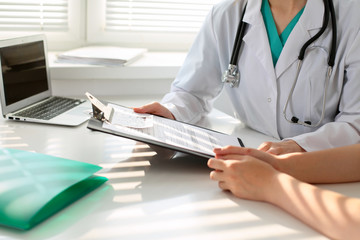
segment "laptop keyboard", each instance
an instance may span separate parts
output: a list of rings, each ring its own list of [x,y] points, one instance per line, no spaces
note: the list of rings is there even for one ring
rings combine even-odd
[[[24,110],[17,113],[16,115],[22,117],[32,118],[45,120],[49,120],[63,113],[84,102],[85,100],[67,98],[59,97],[52,97],[47,100],[30,108]]]

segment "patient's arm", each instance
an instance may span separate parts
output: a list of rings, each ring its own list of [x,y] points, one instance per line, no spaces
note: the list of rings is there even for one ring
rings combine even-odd
[[[232,155],[235,159],[228,158],[230,155],[226,155],[227,160],[219,159],[210,159],[207,165],[215,170],[209,175],[211,179],[219,182],[219,187],[225,190],[230,190],[236,197],[252,200],[263,201],[271,203],[283,209],[315,229],[333,239],[358,239],[360,235],[360,199],[351,198],[331,191],[325,190],[301,181],[287,174],[278,171],[269,164],[254,157],[249,155]],[[266,160],[273,160],[272,156]],[[348,159],[355,158],[350,155]],[[359,155],[355,156],[359,160]],[[356,177],[350,177],[352,180]],[[340,170],[345,173],[344,169]],[[347,177],[343,176],[342,180]]]
[[[301,220],[307,224],[333,239],[358,239],[360,235],[360,199],[350,198],[332,191],[325,190],[309,184],[300,181],[284,173],[280,173],[276,178],[272,184],[271,191],[267,193],[268,202],[278,206]]]
[[[310,183],[336,183],[345,182],[360,181],[360,144],[357,144],[348,146],[329,149],[321,151],[300,153],[293,153],[281,155],[273,155],[254,149],[231,146],[214,150],[217,158],[225,159],[238,159],[245,155],[253,156],[272,165],[275,169],[288,174],[302,181]]]
[[[280,156],[277,161],[278,165],[277,170],[287,173],[300,180],[311,183],[334,183],[347,182],[360,181],[360,144],[353,145],[320,151],[303,153],[301,154],[295,154]]]

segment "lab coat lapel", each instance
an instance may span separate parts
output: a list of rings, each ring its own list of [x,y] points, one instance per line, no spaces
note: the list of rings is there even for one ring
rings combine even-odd
[[[267,34],[265,27],[260,9],[261,5],[261,1],[248,1],[248,5],[246,13],[243,20],[249,24],[248,29],[243,39],[244,42],[249,49],[249,52],[254,53],[257,58],[265,70],[268,76],[275,79],[275,73],[273,64],[272,59],[270,47]]]
[[[301,49],[305,42],[318,32],[322,25],[323,19],[324,8],[322,0],[308,0],[303,13],[298,22],[292,31],[283,49],[276,65],[275,70],[276,78],[278,78],[298,59],[299,53]]]

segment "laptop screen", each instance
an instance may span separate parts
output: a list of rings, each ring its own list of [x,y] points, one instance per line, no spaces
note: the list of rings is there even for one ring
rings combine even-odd
[[[44,45],[43,41],[35,41],[37,42],[25,43],[12,46],[4,47],[0,49],[1,64],[2,70],[4,94],[6,107],[7,106],[17,102],[45,91],[49,89],[47,78],[46,60],[45,58]]]

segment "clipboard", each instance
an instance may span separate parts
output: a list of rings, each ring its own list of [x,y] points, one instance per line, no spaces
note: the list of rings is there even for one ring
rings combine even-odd
[[[213,148],[223,147],[229,145],[244,147],[242,140],[237,137],[202,127],[150,114],[142,114],[136,113],[130,108],[112,103],[102,102],[89,93],[85,93],[92,105],[93,114],[89,121],[87,127],[92,130],[100,131],[122,137],[167,148],[176,151],[194,155],[200,157],[211,158],[215,156],[213,152]]]

